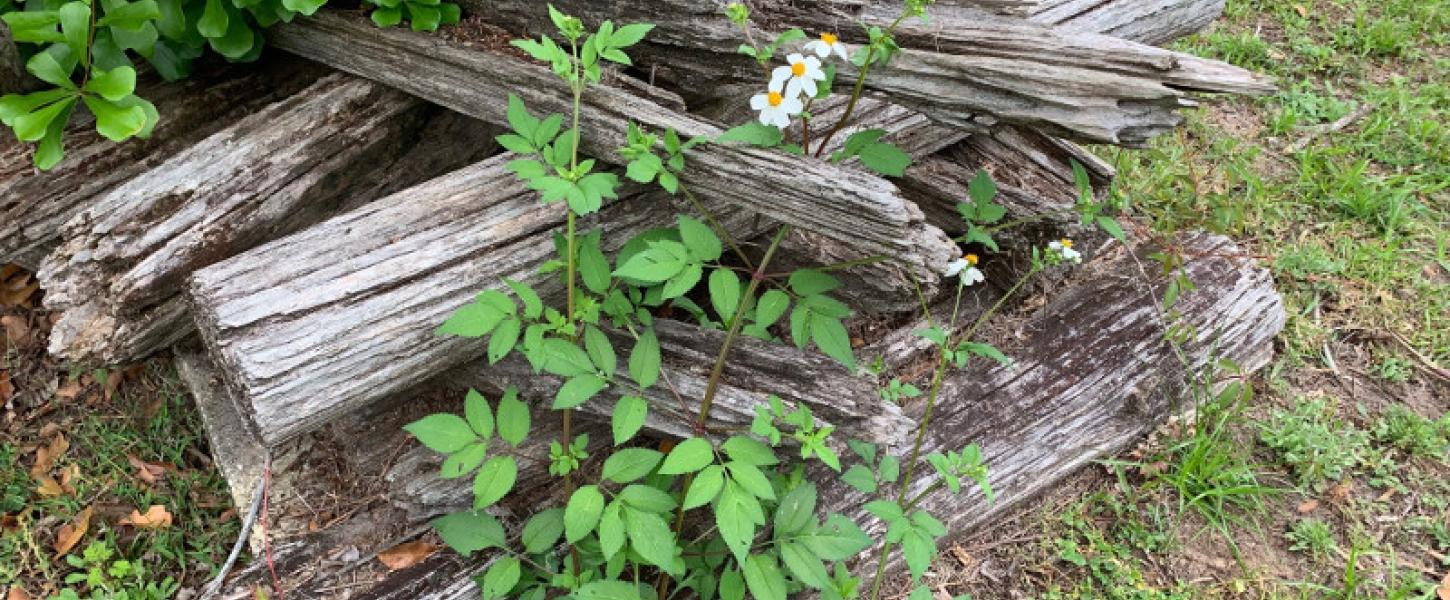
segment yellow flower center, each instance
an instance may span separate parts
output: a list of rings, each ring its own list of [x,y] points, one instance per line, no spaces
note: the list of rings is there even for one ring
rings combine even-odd
[[[1060,241],[1061,246],[1065,248],[1072,248],[1073,244],[1072,240],[1065,238]]]
[[[793,76],[797,77],[801,77],[805,75],[806,71],[806,66],[804,62],[798,62],[791,65],[791,69]]]
[[[783,101],[783,96],[780,92],[770,91],[768,94],[768,104],[772,107],[777,107],[781,105]]]
[[[826,45],[831,46],[835,45],[837,43],[838,39],[837,35],[830,33],[821,33],[821,39]]]
[[[974,266],[978,264],[979,260],[978,256],[974,254],[965,254],[964,258],[968,264]]]

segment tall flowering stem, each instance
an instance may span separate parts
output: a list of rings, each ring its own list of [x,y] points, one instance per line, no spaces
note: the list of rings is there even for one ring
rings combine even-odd
[[[899,485],[895,502],[906,511],[912,509],[929,493],[939,487],[940,482],[935,482],[907,502],[906,494],[914,478],[920,457],[925,435],[929,428],[950,359],[949,353],[953,340],[949,338],[946,344],[939,348],[938,363],[934,373],[923,416],[918,425],[911,453],[905,463],[905,473]],[[970,340],[985,322],[1002,309],[1008,299],[1015,295],[1027,281],[1042,268],[1035,260],[1033,267],[1019,279],[956,340],[961,341]],[[878,562],[872,585],[871,600],[879,600],[891,543],[885,541],[878,557]],[[967,286],[959,286],[949,324],[954,327],[958,314],[962,296]],[[917,293],[927,320],[931,321],[930,311],[918,285]]]
[[[846,108],[842,116],[822,138],[813,156],[819,157],[835,134],[841,130],[849,121],[864,89],[864,84],[878,50],[878,43],[873,42],[868,47],[862,64],[859,69],[853,89]],[[910,13],[904,11],[886,30],[884,37],[889,38],[891,34]]]

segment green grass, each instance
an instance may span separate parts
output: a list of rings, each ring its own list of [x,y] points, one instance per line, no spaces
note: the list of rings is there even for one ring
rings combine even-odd
[[[1098,149],[1119,171],[1113,201],[1164,233],[1203,228],[1230,236],[1272,273],[1290,316],[1274,361],[1256,387],[1267,392],[1233,410],[1230,403],[1200,402],[1198,418],[1132,460],[1109,463],[1120,473],[1112,490],[1092,492],[1065,512],[1043,511],[1041,548],[1026,553],[1027,586],[1044,598],[1367,598],[1430,599],[1450,563],[1410,566],[1430,551],[1450,556],[1450,418],[1396,404],[1401,395],[1415,393],[1444,409],[1415,354],[1450,367],[1450,0],[1228,0],[1225,17],[1208,31],[1176,43],[1176,49],[1233,63],[1272,76],[1280,91],[1262,98],[1214,98],[1205,110],[1190,113],[1181,132],[1158,139],[1146,150]],[[1241,544],[1255,546],[1236,566],[1237,574],[1183,587],[1170,556],[1208,544],[1193,537],[1205,527],[1228,539],[1229,553]],[[1350,375],[1379,388],[1369,407],[1343,380]],[[1291,563],[1285,576],[1263,573],[1265,551]],[[1260,491],[1283,486],[1282,495]]]
[[[68,587],[81,597],[114,598],[126,590],[134,600],[147,585],[165,587],[166,579],[194,586],[212,574],[237,534],[236,518],[219,519],[231,504],[222,478],[204,459],[206,450],[199,418],[169,367],[154,366],[142,379],[126,381],[111,402],[88,406],[80,399],[52,401],[59,407],[30,424],[30,436],[46,423],[55,423],[70,442],[69,450],[55,463],[54,473],[76,466],[80,473],[71,480],[75,492],[51,498],[40,495],[29,472],[32,457],[19,455],[18,444],[41,441],[28,438],[0,446],[0,490],[3,494],[3,513],[15,516],[15,525],[0,532],[0,586],[17,583],[40,599]],[[89,530],[67,559],[57,557],[53,546],[58,528],[89,507],[94,511]],[[175,518],[172,527],[147,531],[116,523],[134,508],[144,513],[151,504],[163,505]],[[152,485],[139,479],[127,455],[148,463],[170,466],[169,472]],[[66,577],[86,574],[94,564],[76,565],[74,559],[85,558],[87,551],[94,558],[110,553],[102,572],[115,571],[102,579],[74,577],[67,587]]]

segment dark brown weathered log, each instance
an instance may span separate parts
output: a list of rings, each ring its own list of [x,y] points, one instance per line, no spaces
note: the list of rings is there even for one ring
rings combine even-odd
[[[17,47],[7,25],[0,21],[0,95],[20,93],[25,93],[33,90],[39,82],[26,71]]]
[[[1237,67],[1108,36],[1066,31],[1019,18],[1000,16],[974,7],[935,7],[930,25],[908,20],[896,32],[905,47],[888,67],[873,69],[865,85],[942,123],[976,132],[1000,123],[1025,124],[1051,133],[1097,142],[1138,146],[1180,124],[1179,109],[1193,105],[1186,92],[1267,93],[1274,88],[1264,79]],[[684,89],[708,90],[723,80],[764,84],[759,65],[734,51],[745,39],[713,3],[694,0],[617,0],[610,2],[564,0],[558,8],[593,22],[604,20],[654,22],[657,26],[637,52],[646,66],[657,67],[662,77],[676,79]],[[859,22],[886,27],[901,11],[898,5],[820,0],[759,8],[752,17],[758,29],[774,32],[794,25],[817,31],[836,31],[859,42]],[[554,29],[546,12],[527,0],[464,1],[464,6],[513,31],[537,33]],[[849,84],[855,72],[842,68],[836,81]]]
[[[144,79],[140,84],[141,94],[156,104],[162,117],[150,139],[115,143],[100,137],[86,111],[79,111],[65,132],[66,158],[51,170],[39,172],[32,165],[32,144],[0,144],[0,261],[11,261],[34,267],[58,243],[58,228],[97,197],[155,166],[235,121],[298,91],[323,74],[323,70],[311,62],[292,60],[263,60],[261,65],[228,68],[171,83]]]
[[[732,144],[704,144],[691,151],[685,181],[698,196],[737,205],[836,239],[865,251],[886,255],[924,280],[932,280],[955,249],[943,233],[922,223],[921,212],[884,179],[807,158]],[[506,124],[506,99],[509,94],[519,95],[533,111],[565,113],[570,109],[568,89],[547,69],[514,56],[408,31],[380,30],[364,19],[325,11],[314,17],[273,28],[272,43],[286,50],[389,85],[491,123]],[[713,136],[722,132],[720,125],[685,114],[606,86],[595,86],[584,94],[581,116],[582,148],[596,158],[617,164],[623,161],[615,150],[626,145],[627,125],[632,121],[652,130],[676,129],[682,136]]]
[[[194,330],[180,294],[186,277],[194,270],[471,161],[486,155],[493,147],[490,130],[476,121],[423,103],[369,81],[337,73],[226,128],[97,199],[62,228],[63,242],[44,262],[38,275],[46,291],[46,307],[63,312],[50,337],[50,353],[80,364],[128,363],[170,345]]]
[[[939,491],[921,504],[949,524],[952,540],[964,536],[1090,461],[1123,448],[1176,412],[1192,408],[1192,379],[1210,364],[1227,357],[1249,373],[1265,364],[1272,354],[1272,340],[1286,318],[1267,272],[1238,257],[1239,249],[1222,237],[1199,235],[1178,241],[1189,257],[1185,267],[1198,288],[1179,299],[1177,326],[1196,332],[1177,351],[1163,340],[1167,324],[1155,304],[1165,285],[1154,269],[1137,270],[1150,248],[1138,247],[1131,254],[1120,245],[1081,268],[1027,321],[1004,315],[989,330],[1000,331],[995,342],[1016,361],[1009,368],[977,362],[948,376],[922,452],[954,450],[976,442],[985,454],[998,500],[990,505],[975,490],[958,497]],[[389,475],[389,498],[410,507],[416,520],[466,505],[470,492],[467,482],[437,480],[437,457],[415,445],[404,452]],[[384,579],[362,597],[459,599],[477,596],[471,578],[491,559],[487,555],[466,559],[436,557],[424,568]],[[880,533],[880,522],[858,510],[867,498],[838,482],[834,473],[814,472],[811,477],[821,485],[821,510],[850,514],[870,531]],[[385,418],[377,428],[359,428],[336,442],[345,447],[369,447],[368,452],[385,452],[407,437]],[[926,466],[907,497],[932,485],[935,480]],[[306,580],[313,590],[328,584],[326,575]],[[920,398],[906,409],[918,417],[924,408]],[[528,499],[553,497],[538,487]],[[556,499],[537,501],[535,508],[556,503]]]

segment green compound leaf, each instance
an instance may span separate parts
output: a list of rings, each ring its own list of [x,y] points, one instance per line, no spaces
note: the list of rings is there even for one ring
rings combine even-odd
[[[574,408],[594,397],[608,385],[606,381],[597,375],[591,373],[576,376],[569,379],[561,386],[556,395],[552,408],[558,410]]]
[[[786,600],[787,583],[774,558],[766,555],[755,554],[750,556],[744,563],[742,567],[745,580],[752,597],[757,600]]]
[[[440,413],[426,416],[405,426],[404,429],[418,438],[420,442],[433,451],[448,454],[460,451],[469,444],[478,441],[478,437],[464,419],[452,414]]]
[[[481,587],[482,595],[485,600],[502,599],[509,593],[519,581],[521,574],[521,565],[519,559],[509,556],[503,556],[498,559],[488,568],[483,577]]]
[[[120,101],[134,92],[136,80],[136,73],[133,67],[120,67],[107,71],[93,71],[91,80],[86,83],[84,90],[99,95],[105,99],[114,102]]]
[[[643,389],[647,389],[655,384],[660,376],[661,368],[661,348],[654,329],[650,328],[643,331],[631,352],[629,360],[629,372],[632,379]]]
[[[645,423],[648,411],[648,404],[644,399],[638,396],[623,396],[617,401],[611,416],[611,425],[615,445],[621,445],[635,436]]]
[[[479,437],[485,440],[493,434],[495,423],[493,415],[485,397],[471,388],[467,393],[465,399],[465,417],[468,424]]]
[[[587,485],[577,489],[566,504],[564,519],[565,527],[566,541],[572,544],[590,534],[598,524],[604,508],[604,499],[597,486]]]
[[[519,400],[517,390],[510,386],[500,400],[498,406],[497,430],[499,437],[516,448],[526,437],[531,425],[531,417],[528,406],[523,402]]]
[[[465,556],[482,549],[504,547],[506,542],[505,532],[501,524],[492,515],[479,511],[469,511],[450,514],[432,521],[432,525],[446,544],[455,551]]]
[[[696,472],[713,463],[714,457],[712,446],[706,438],[694,437],[683,441],[673,448],[660,468],[660,474],[675,475]]]
[[[783,141],[783,132],[779,128],[755,122],[745,124],[731,128],[719,136],[715,141],[721,143],[735,141],[743,142],[762,147],[776,147]]]
[[[702,470],[695,476],[686,492],[683,505],[686,510],[702,506],[714,500],[720,493],[725,483],[725,475],[723,467],[716,465],[711,465]]]
[[[711,304],[723,322],[727,322],[733,318],[741,300],[741,285],[739,279],[733,271],[722,267],[713,270],[708,282]]]
[[[511,456],[497,456],[488,460],[479,471],[474,480],[475,509],[482,509],[492,505],[504,497],[513,487],[516,481],[517,471],[517,465],[515,459]]]
[[[487,446],[485,442],[480,441],[469,444],[459,451],[449,455],[442,464],[440,470],[440,477],[447,479],[460,478],[467,475],[480,466],[487,455]]]
[[[654,450],[642,448],[628,448],[617,451],[606,460],[603,466],[601,475],[603,479],[617,483],[628,483],[639,479],[649,474],[660,462],[663,458],[663,454]]]
[[[531,554],[537,554],[547,551],[557,543],[564,530],[564,509],[558,508],[553,508],[537,513],[529,519],[522,530],[521,539],[526,551]]]
[[[689,251],[691,256],[699,261],[708,262],[718,260],[722,253],[722,243],[711,228],[692,218],[680,214],[678,218],[678,227],[682,242]]]

